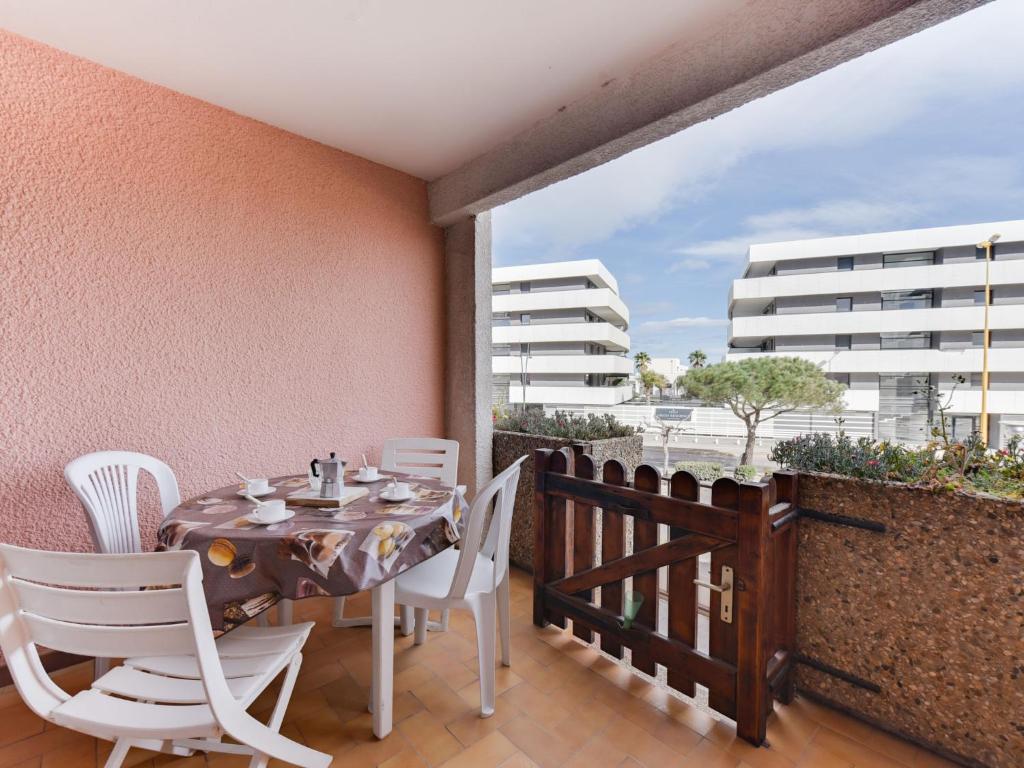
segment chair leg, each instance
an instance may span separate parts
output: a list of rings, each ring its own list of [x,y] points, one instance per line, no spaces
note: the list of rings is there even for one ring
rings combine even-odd
[[[344,618],[345,596],[334,598],[333,605],[333,616],[332,623],[337,626]]]
[[[131,743],[126,738],[119,738],[114,743],[113,748],[107,760],[104,765],[104,768],[120,768],[131,747]]]
[[[269,616],[268,611],[265,610],[256,617],[257,626],[262,627],[270,627]]]
[[[414,624],[413,619],[414,615],[414,611],[412,607],[404,605],[399,606],[400,619],[399,623],[400,631],[403,636],[408,636],[414,633]]]
[[[294,601],[287,599],[283,599],[277,603],[278,613],[278,626],[288,626],[293,624],[293,611]]]
[[[439,623],[433,627],[436,631],[447,632],[449,627],[449,609],[444,609],[441,613]]]
[[[511,666],[510,655],[510,585],[508,572],[498,586],[496,596],[497,603],[498,623],[501,645],[501,660],[503,666]]]
[[[98,679],[108,672],[110,669],[110,659],[97,657],[94,661],[94,680]]]
[[[414,608],[415,622],[415,634],[414,645],[421,645],[426,642],[426,638],[428,625],[428,610],[424,608]]]
[[[279,732],[287,709],[302,662],[302,656],[300,652],[292,660],[288,667],[273,711],[267,723],[267,727],[274,731]],[[257,752],[252,755],[248,768],[266,768],[268,761],[268,756],[262,753]]]
[[[495,642],[496,602],[494,594],[482,594],[473,608],[477,639],[479,664],[481,713],[481,717],[489,717],[494,714],[495,698]]]

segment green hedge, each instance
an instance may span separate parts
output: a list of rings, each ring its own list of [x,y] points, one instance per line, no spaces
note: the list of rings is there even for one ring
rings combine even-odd
[[[739,465],[734,470],[733,478],[740,482],[752,482],[759,479],[760,473],[756,467],[752,465]]]
[[[690,473],[701,482],[711,482],[724,476],[724,471],[721,464],[710,462],[692,462],[682,461],[675,464],[674,470],[678,471],[682,470]]]

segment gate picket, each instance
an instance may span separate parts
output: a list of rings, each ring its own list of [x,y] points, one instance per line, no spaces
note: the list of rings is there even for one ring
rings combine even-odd
[[[696,587],[693,582],[697,575],[697,557],[671,564],[668,569],[668,635],[696,648],[696,630],[697,612]],[[675,498],[699,502],[700,490],[699,481],[687,471],[676,471],[670,479],[670,495]],[[668,670],[668,684],[683,694],[691,697],[695,695],[694,680],[681,670]],[[671,540],[688,534],[687,529],[673,526],[668,533]]]
[[[573,524],[572,567],[574,574],[595,566],[594,559],[594,520],[595,512],[593,506],[575,502],[574,520]],[[592,456],[585,454],[576,455],[575,472],[576,477],[591,480],[595,480],[595,464]],[[594,636],[592,631],[578,622],[573,621],[573,635],[587,643],[593,642]],[[590,603],[593,599],[593,590],[587,590],[578,596]]]
[[[573,507],[573,503],[563,498],[549,498],[547,522],[549,533],[546,538],[544,556],[547,564],[546,570],[549,580],[560,579],[566,575],[567,528],[567,518]],[[562,474],[571,474],[574,463],[574,456],[570,448],[563,448],[550,454],[548,472]],[[548,611],[546,618],[549,622],[563,629],[567,626],[566,618],[562,615]]]
[[[624,518],[622,514],[602,508],[602,564],[624,557]],[[623,615],[623,592],[622,581],[601,586],[601,606],[617,615]],[[603,466],[603,483],[613,486],[626,486],[626,468],[621,461],[610,459]],[[623,656],[622,645],[613,636],[602,633],[600,638],[602,651],[620,660]]]
[[[653,570],[634,574],[632,580],[633,591],[643,595],[643,602],[636,616],[636,622],[658,632],[658,594],[657,571]],[[634,518],[633,549],[634,554],[658,545],[658,524]],[[656,494],[661,493],[661,474],[655,467],[645,464],[637,467],[634,476],[634,488],[639,491],[644,491]],[[652,676],[656,674],[656,666],[648,654],[634,651],[631,662],[632,666]]]
[[[709,622],[709,655],[735,665],[737,660],[737,644],[736,623],[728,624],[720,620],[721,595],[711,590],[710,597]],[[731,478],[720,478],[713,483],[711,491],[711,503],[716,506],[732,509],[739,509],[739,484]],[[713,551],[711,557],[710,581],[716,584],[720,583],[722,566],[727,565],[737,574],[737,558],[738,552],[736,544]],[[735,718],[735,694],[728,697],[709,691],[709,706],[729,717]],[[734,613],[735,611],[736,592],[734,589]]]

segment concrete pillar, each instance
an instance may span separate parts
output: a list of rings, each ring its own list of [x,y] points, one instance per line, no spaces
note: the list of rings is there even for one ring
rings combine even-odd
[[[459,483],[467,485],[471,496],[492,477],[491,418],[492,375],[491,370],[491,219],[488,211],[452,224],[445,229],[445,286],[447,317],[445,416],[446,437],[460,441]]]

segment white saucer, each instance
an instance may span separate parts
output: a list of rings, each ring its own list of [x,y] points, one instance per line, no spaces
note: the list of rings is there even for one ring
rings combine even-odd
[[[272,521],[264,521],[256,518],[253,513],[249,513],[243,516],[247,521],[256,525],[272,525],[286,521],[295,516],[295,510],[286,510],[286,515]]]
[[[399,497],[393,496],[386,491],[381,491],[379,494],[379,498],[389,502],[399,503],[411,500],[415,495],[410,491],[407,495]]]
[[[275,492],[276,488],[272,486],[265,491],[257,493],[251,493],[251,494],[244,490],[240,490],[236,491],[236,494],[241,497],[243,497],[247,495],[251,495],[255,498],[260,498],[266,496]]]
[[[390,479],[390,477],[383,474],[378,473],[376,477],[372,479],[364,479],[359,477],[358,473],[351,476],[356,482],[363,483],[373,483],[378,482],[382,480]]]

